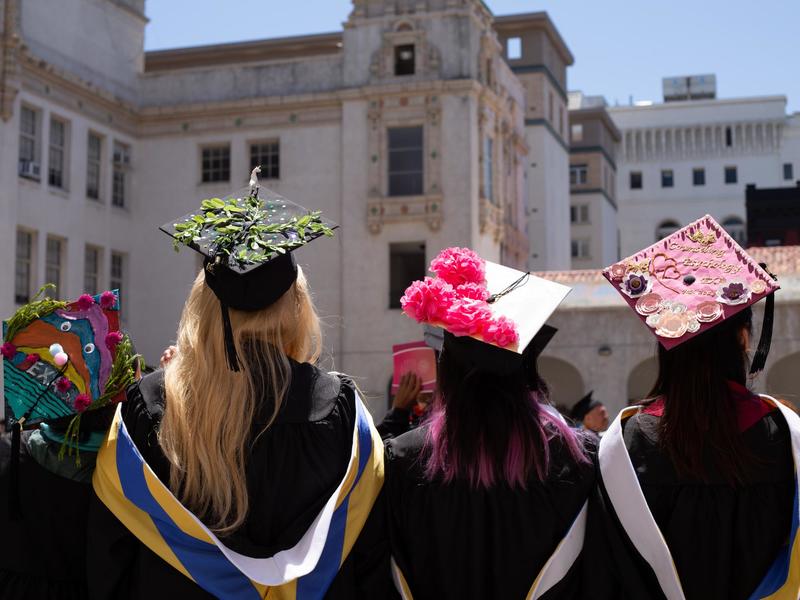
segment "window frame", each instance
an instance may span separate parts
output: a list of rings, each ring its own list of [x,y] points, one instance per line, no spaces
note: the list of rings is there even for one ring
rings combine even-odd
[[[662,169],[660,173],[661,175],[661,188],[663,189],[674,188],[675,181],[673,169]]]
[[[583,123],[571,123],[570,126],[570,134],[572,142],[579,142],[583,141],[584,130]]]
[[[586,185],[588,182],[588,163],[569,164],[570,180],[570,185]],[[573,175],[575,176],[573,181]]]
[[[16,231],[15,244],[15,272],[14,295],[15,304],[22,305],[29,303],[33,295],[33,282],[35,278],[35,271],[36,263],[35,259],[36,247],[36,232],[27,229],[19,228]],[[20,236],[27,236],[27,256],[20,256]],[[20,286],[21,266],[25,266],[24,272],[25,284],[25,289],[23,294]]]
[[[118,208],[124,209],[128,207],[129,190],[128,173],[130,169],[130,163],[131,145],[120,140],[113,140],[112,157],[112,181],[111,204]],[[122,158],[122,160],[117,160],[118,153]]]
[[[732,185],[738,183],[738,170],[737,166],[733,165],[728,165],[723,167],[723,180],[725,185]],[[732,179],[729,176],[731,172],[733,174]]]
[[[591,260],[591,240],[588,238],[577,238],[575,239],[571,239],[571,258],[577,260]]]
[[[84,267],[83,292],[94,295],[101,292],[101,280],[103,256],[103,249],[99,246],[91,244],[85,244],[84,251]],[[94,272],[89,272],[89,259],[90,253],[95,253],[94,268]],[[94,280],[94,285],[88,284],[91,276]]]
[[[693,187],[702,187],[706,185],[705,168],[701,167],[697,167],[692,169],[692,183]]]
[[[782,163],[782,173],[784,181],[790,181],[794,180],[794,166],[792,162]]]
[[[19,136],[18,161],[18,176],[35,181],[41,181],[41,132],[42,110],[26,104],[22,104],[20,111]],[[22,164],[29,163],[38,165],[39,169],[39,175],[22,174]],[[24,115],[29,112],[32,116],[32,131],[23,131],[26,124]],[[30,155],[29,157],[27,151],[23,157],[23,148],[29,147],[25,142],[29,143]]]
[[[506,39],[506,56],[508,60],[520,60],[523,56],[523,39],[519,36],[513,36]],[[515,51],[512,53],[512,46]]]
[[[629,171],[629,190],[639,190],[643,189],[643,171]],[[635,181],[638,177],[638,185],[634,185]]]
[[[48,186],[67,191],[68,187],[67,176],[69,171],[68,164],[69,135],[68,124],[66,120],[51,114],[48,141]],[[61,136],[61,145],[54,144],[54,133],[53,126],[57,124],[62,127]],[[60,155],[60,171],[58,174],[58,181],[54,182],[54,172],[53,165],[55,161],[54,156]]]
[[[109,263],[109,290],[119,290],[118,296],[120,301],[122,305],[124,292],[127,286],[127,269],[128,255],[124,252],[112,249],[110,254]],[[116,267],[115,262],[119,262],[119,276],[115,275]]]
[[[231,173],[231,146],[230,142],[221,142],[217,143],[210,143],[204,144],[199,147],[200,161],[200,183],[204,185],[209,184],[230,183]],[[217,151],[224,153],[218,157],[214,157],[210,153]],[[220,165],[216,166],[212,164],[215,160],[220,161]],[[223,164],[227,161],[227,167]],[[205,167],[208,162],[208,169]],[[205,153],[209,153],[208,158]],[[214,174],[219,171],[218,175]]]
[[[484,136],[483,158],[482,171],[483,177],[481,195],[492,204],[496,204],[495,191],[495,178],[494,174],[495,154],[495,147],[493,137],[489,135]]]
[[[426,273],[427,267],[427,246],[426,241],[403,242],[392,242],[388,244],[389,258],[389,266],[388,270],[389,274],[389,301],[388,306],[389,310],[401,309],[400,300],[404,291],[413,281],[423,279]],[[395,276],[395,258],[403,255],[410,256],[419,254],[419,264],[414,266],[411,270],[415,272],[403,277],[403,281],[398,281],[396,288],[394,284]]]
[[[408,43],[399,43],[394,45],[393,52],[393,73],[395,77],[405,77],[415,75],[417,70],[417,45],[412,42]],[[405,59],[401,57],[401,53],[410,49],[411,55],[410,59]]]
[[[250,168],[247,174],[248,178],[251,171],[257,166],[261,166],[261,171],[259,175],[259,180],[271,180],[276,181],[280,180],[281,172],[281,149],[280,138],[272,138],[270,139],[256,140],[248,142],[248,152]],[[263,151],[265,147],[269,147],[269,151],[265,152]],[[258,147],[259,151],[254,152]]]
[[[103,202],[102,186],[103,178],[102,160],[104,141],[104,136],[90,129],[87,134],[86,169],[86,197],[94,201]],[[98,141],[96,158],[94,155],[92,144],[93,139]],[[93,190],[92,184],[96,186]]]
[[[387,126],[386,131],[386,147],[387,151],[386,172],[386,197],[405,197],[422,196],[425,192],[425,128],[423,124],[411,124],[399,126]],[[392,132],[411,129],[420,131],[420,146],[398,146],[392,147]],[[399,155],[418,151],[419,157],[419,170],[412,170],[392,169],[393,159],[398,160]],[[393,187],[393,178],[403,177],[406,176],[418,176],[418,180],[409,193],[402,193],[402,190]]]
[[[57,236],[49,235],[46,238],[45,255],[45,284],[52,284],[56,287],[52,292],[54,298],[66,297],[66,291],[64,288],[64,267],[66,256],[66,239]],[[51,253],[52,248],[57,249],[57,255],[54,259]]]

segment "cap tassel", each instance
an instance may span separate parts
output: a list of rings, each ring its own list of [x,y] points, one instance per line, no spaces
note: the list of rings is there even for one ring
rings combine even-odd
[[[236,372],[240,371],[239,363],[230,318],[228,307],[224,302],[220,302],[223,324],[225,345],[228,364],[230,370]]]
[[[758,373],[764,369],[771,345],[774,316],[774,292],[766,297],[765,307],[763,316],[761,333],[757,349],[753,357],[750,370],[751,375]],[[777,281],[777,277],[767,269],[766,263],[760,263],[760,265],[773,279]]]
[[[12,427],[11,452],[9,470],[8,509],[10,518],[18,521],[21,517],[21,506],[19,494],[20,476],[19,462],[20,460],[20,453],[21,435],[24,419],[14,422]]]

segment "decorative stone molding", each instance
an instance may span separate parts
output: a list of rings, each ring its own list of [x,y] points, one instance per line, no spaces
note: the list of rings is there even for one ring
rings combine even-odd
[[[367,209],[368,213],[367,220],[369,231],[374,234],[379,234],[386,224],[424,221],[432,231],[438,231],[442,224],[442,205],[443,197],[439,195],[424,195],[420,196],[390,197],[369,199]]]
[[[370,72],[373,80],[407,80],[422,77],[438,76],[441,59],[439,51],[433,44],[429,43],[425,30],[419,27],[419,23],[410,19],[404,19],[393,24],[392,29],[384,33],[381,47],[373,54],[370,67]],[[400,77],[394,76],[394,59],[395,47],[401,45],[415,45],[415,70],[414,75],[405,75]]]
[[[503,208],[492,203],[485,198],[481,197],[479,201],[479,230],[481,234],[487,234],[493,237],[494,241],[500,244],[504,239],[505,231],[503,219]]]
[[[15,100],[20,88],[18,55],[20,46],[19,25],[19,0],[5,0],[2,4],[2,13],[3,25],[0,42],[0,117],[5,122],[9,120],[13,114],[13,108]]]

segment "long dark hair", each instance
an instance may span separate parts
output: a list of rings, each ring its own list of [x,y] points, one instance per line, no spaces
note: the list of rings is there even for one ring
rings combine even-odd
[[[660,423],[660,440],[679,474],[707,482],[710,468],[717,470],[728,482],[734,484],[742,481],[746,468],[752,464],[753,458],[745,446],[739,431],[735,402],[728,387],[728,380],[746,386],[749,361],[742,340],[743,331],[752,332],[752,310],[748,307],[719,325],[667,352],[659,343],[658,353],[659,373],[650,397],[664,397],[664,413]]]
[[[559,416],[546,410],[540,402],[546,399],[547,389],[537,370],[535,357],[525,355],[522,367],[502,376],[482,370],[448,351],[446,344],[438,363],[437,391],[430,417],[426,444],[426,474],[431,480],[438,479],[446,483],[456,480],[465,480],[474,487],[488,488],[502,481],[512,488],[524,488],[533,472],[540,481],[547,477],[550,464],[550,439],[560,437],[569,455],[577,462],[587,462],[583,446],[575,434]]]

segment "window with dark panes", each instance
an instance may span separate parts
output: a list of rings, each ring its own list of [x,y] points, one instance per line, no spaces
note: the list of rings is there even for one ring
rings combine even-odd
[[[48,158],[48,182],[52,187],[65,188],[65,161],[66,139],[66,126],[64,122],[55,119],[51,119],[50,124],[49,151]]]
[[[226,182],[230,181],[230,147],[229,145],[202,148],[201,157],[201,180],[203,183]]]
[[[64,241],[58,238],[48,237],[46,241],[45,283],[53,284],[55,287],[52,292],[54,298],[58,298],[62,296],[61,279],[63,263]]]
[[[415,72],[415,46],[412,44],[403,44],[395,47],[395,53],[394,74],[397,76],[413,75]]]
[[[396,196],[421,195],[423,191],[423,126],[401,127],[388,129],[388,196]]]
[[[24,177],[39,180],[38,163],[39,152],[38,149],[38,130],[39,112],[28,107],[22,106],[20,112],[19,160],[19,174]]]
[[[30,302],[31,296],[33,265],[33,234],[27,231],[18,230],[16,236],[15,277],[15,303],[20,304],[26,304]]]
[[[258,178],[262,179],[280,179],[280,145],[278,141],[252,143],[250,146],[250,171],[256,167],[261,166],[261,171]]]
[[[705,186],[705,168],[694,168],[693,171],[693,186]]]
[[[124,208],[126,204],[127,190],[127,174],[130,164],[130,146],[118,142],[114,142],[113,159],[112,199],[112,205],[119,207]]]
[[[791,180],[794,178],[793,169],[793,163],[783,163],[783,180]]]
[[[737,167],[733,166],[726,166],[724,169],[724,180],[726,184],[736,184],[738,180]]]
[[[101,164],[102,142],[102,137],[90,132],[88,135],[87,148],[87,186],[86,191],[87,197],[96,200],[100,199]]]
[[[389,309],[401,309],[400,300],[408,286],[414,281],[424,279],[426,271],[426,247],[424,242],[414,242],[410,243],[394,243],[389,245],[390,256]]]
[[[574,165],[570,165],[569,169],[570,171],[570,185],[577,185],[586,184],[588,180],[588,164],[576,164]]]
[[[85,250],[84,271],[84,292],[93,295],[99,293],[101,252],[100,248],[86,244]]]
[[[109,289],[114,290],[119,290],[119,297],[121,305],[123,300],[123,291],[126,287],[125,282],[125,255],[119,252],[111,252],[111,258],[109,284]]]
[[[669,169],[661,170],[661,184],[662,188],[672,188],[674,185],[674,175],[673,170]]]
[[[487,135],[484,139],[483,166],[483,197],[494,203],[494,150],[493,139]]]
[[[732,130],[731,127],[726,127],[725,130],[725,143],[726,147],[731,147],[733,144],[732,134]]]
[[[643,183],[642,176],[642,172],[630,172],[630,189],[642,189]]]

